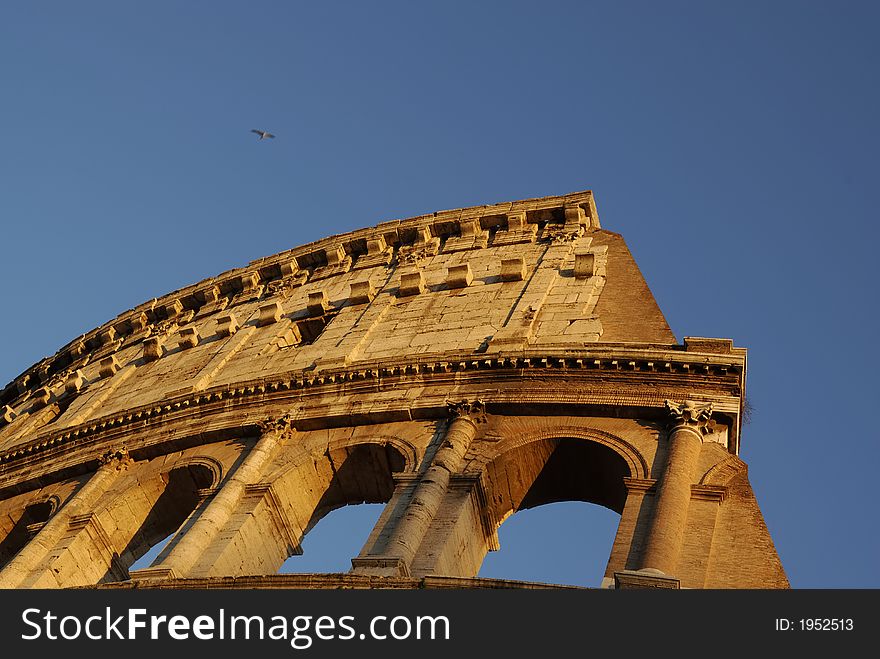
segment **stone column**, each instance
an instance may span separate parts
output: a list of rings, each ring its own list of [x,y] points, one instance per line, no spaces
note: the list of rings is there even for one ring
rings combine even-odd
[[[666,405],[672,417],[666,463],[662,477],[657,486],[653,515],[641,561],[641,568],[657,570],[669,576],[676,569],[682,545],[691,495],[691,486],[697,476],[697,464],[703,440],[712,411],[712,404],[686,401],[680,404],[667,400]]]
[[[0,588],[16,588],[41,564],[48,554],[66,534],[73,518],[92,512],[97,501],[107,490],[119,474],[132,462],[125,449],[106,452],[99,460],[99,468],[91,478],[81,486],[65,505],[49,519],[39,532],[6,566],[0,573]]]
[[[262,482],[264,466],[271,460],[282,439],[290,429],[289,418],[260,422],[261,437],[240,464],[189,527],[183,530],[183,535],[161,562],[151,567],[131,573],[132,579],[170,578],[186,576],[232,516],[248,485]]]
[[[477,432],[478,424],[485,421],[483,403],[479,401],[463,401],[447,404],[452,419],[441,446],[437,449],[430,466],[421,477],[415,488],[403,514],[397,523],[380,557],[361,557],[353,562],[354,572],[372,572],[371,567],[380,563],[384,569],[390,567],[400,574],[409,575],[413,559],[440,507],[449,485],[450,476],[459,472],[468,449]]]

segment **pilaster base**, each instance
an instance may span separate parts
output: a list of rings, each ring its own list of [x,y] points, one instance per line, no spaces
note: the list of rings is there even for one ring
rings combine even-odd
[[[404,560],[397,557],[357,557],[351,559],[352,567],[351,573],[360,575],[381,576],[410,576],[409,570]]]
[[[129,573],[129,578],[133,581],[142,581],[153,580],[174,579],[179,577],[172,568],[164,567],[155,567],[153,568],[147,568],[131,571]]]
[[[680,580],[657,570],[647,568],[638,571],[630,570],[626,570],[614,573],[614,589],[680,589]]]

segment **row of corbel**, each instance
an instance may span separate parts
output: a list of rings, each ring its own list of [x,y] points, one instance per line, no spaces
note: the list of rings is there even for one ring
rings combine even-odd
[[[329,247],[298,250],[272,262],[262,260],[257,268],[233,272],[144,304],[72,342],[57,354],[25,372],[3,391],[0,403],[9,403],[23,393],[44,387],[70,364],[81,360],[83,365],[121,347],[123,338],[132,339],[142,333],[160,335],[167,333],[167,325],[186,315],[205,315],[268,292],[272,294],[301,285],[307,281],[352,270],[351,257],[346,250],[346,243],[351,251],[353,241],[336,243]],[[394,236],[399,239],[401,233],[410,232],[411,242],[397,242],[400,264],[417,263],[422,257],[438,253],[441,235],[447,239],[447,251],[485,247],[486,230],[482,226],[480,217],[463,217],[452,223],[438,219],[434,224],[407,229],[395,227]],[[538,225],[530,222],[527,210],[503,214],[506,223],[497,244],[511,244],[534,241]],[[391,262],[394,247],[388,244],[385,233],[378,227],[364,240],[367,252],[357,259],[353,269],[387,265]],[[590,225],[592,221],[583,203],[564,203],[560,209],[564,226],[576,228]],[[399,295],[406,296],[425,292],[423,275],[417,269],[402,275]],[[450,268],[446,283],[448,288],[460,288],[469,285],[473,279],[467,264]],[[521,259],[507,259],[502,262],[501,277],[503,281],[515,281],[524,278],[525,266]],[[592,253],[577,256],[576,276],[591,276],[594,267]],[[353,304],[372,295],[369,282],[359,282],[352,294]],[[192,345],[196,336],[190,335],[182,347]],[[458,229],[457,237],[448,230],[453,223]],[[152,348],[145,353],[149,360],[155,353]],[[552,209],[540,209],[543,217]],[[152,341],[153,348],[162,339]]]

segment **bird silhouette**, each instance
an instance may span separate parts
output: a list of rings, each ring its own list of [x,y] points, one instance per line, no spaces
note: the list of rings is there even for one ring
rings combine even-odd
[[[268,138],[272,138],[276,137],[272,134],[266,131],[254,129],[251,129],[251,133],[252,132],[259,135],[261,140]]]

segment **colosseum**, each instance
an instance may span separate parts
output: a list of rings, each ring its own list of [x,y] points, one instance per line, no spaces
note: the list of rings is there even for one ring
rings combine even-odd
[[[588,192],[432,213],[331,237],[265,258],[139,305],[64,346],[5,386],[0,402],[0,586],[7,588],[111,587],[118,588],[536,588],[548,585],[476,577],[487,552],[498,549],[498,528],[515,511],[561,501],[584,501],[607,507],[621,515],[601,586],[608,588],[787,588],[788,582],[754,496],[740,453],[747,353],[728,339],[687,337],[677,342],[621,236],[601,228],[593,196]],[[366,502],[385,506],[346,574],[277,574],[320,518],[343,506]],[[149,567],[131,569],[149,549],[172,537]]]

